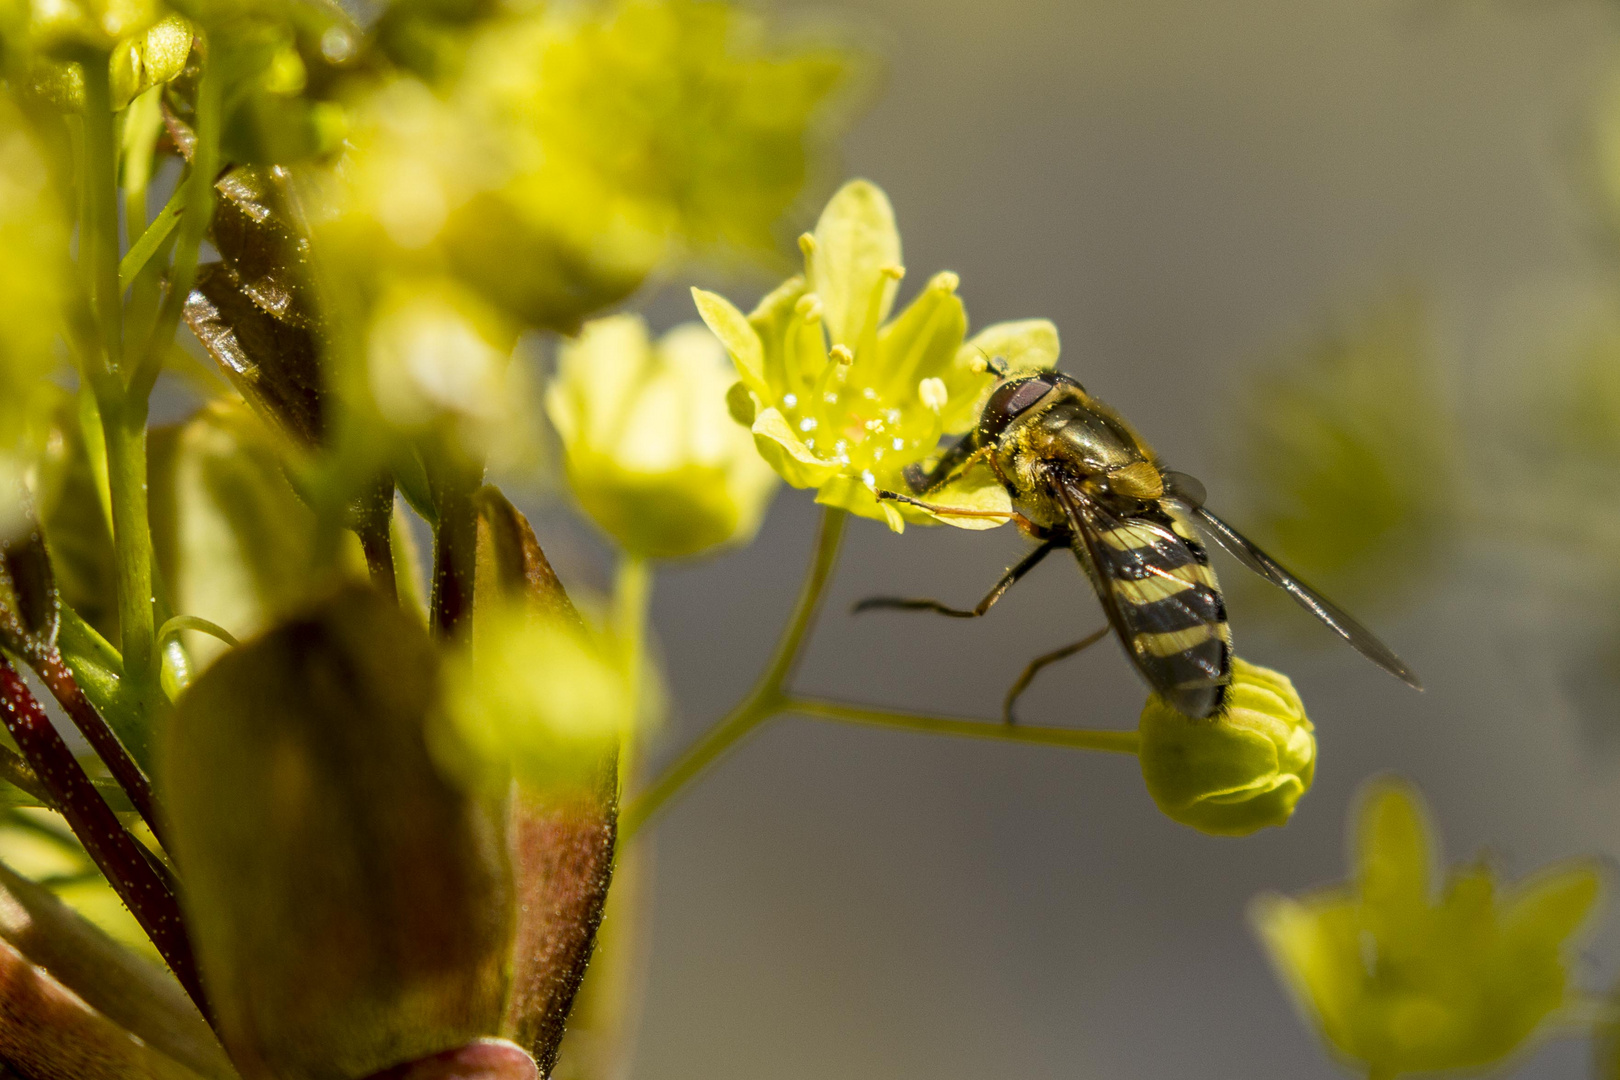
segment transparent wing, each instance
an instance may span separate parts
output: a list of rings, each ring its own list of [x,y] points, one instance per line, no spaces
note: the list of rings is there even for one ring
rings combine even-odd
[[[1302,581],[1228,524],[1204,507],[1178,499],[1192,514],[1209,537],[1250,570],[1288,592],[1292,598],[1366,657],[1413,688],[1421,690],[1423,686],[1410,668],[1370,631],[1331,601]]]

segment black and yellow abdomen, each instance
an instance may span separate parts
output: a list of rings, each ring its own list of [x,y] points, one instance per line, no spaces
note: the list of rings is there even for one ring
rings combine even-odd
[[[1183,512],[1174,504],[1157,503],[1140,512],[1097,523],[1094,545],[1075,548],[1083,563],[1096,561],[1091,570],[1097,589],[1106,591],[1117,611],[1116,630],[1132,662],[1154,690],[1187,716],[1206,717],[1220,710],[1231,675],[1231,638],[1224,601],[1205,548]]]

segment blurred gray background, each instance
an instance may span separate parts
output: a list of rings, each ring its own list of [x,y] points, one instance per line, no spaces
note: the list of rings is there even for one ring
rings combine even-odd
[[[645,1012],[633,1073],[644,1080],[936,1080],[940,1077],[1329,1077],[1341,1074],[1291,1009],[1246,925],[1246,905],[1263,890],[1297,891],[1344,877],[1344,833],[1355,790],[1370,775],[1395,770],[1422,785],[1454,863],[1484,851],[1513,877],[1573,853],[1620,854],[1620,764],[1565,699],[1557,662],[1571,640],[1559,600],[1511,568],[1462,557],[1417,607],[1368,617],[1428,683],[1426,695],[1407,692],[1297,612],[1233,605],[1239,649],[1294,676],[1319,731],[1320,772],[1291,826],[1239,841],[1209,838],[1164,819],[1145,793],[1134,758],[911,736],[785,718],[762,731],[673,805],[654,830],[658,871]],[[1556,324],[1561,303],[1609,281],[1578,198],[1575,151],[1592,99],[1614,67],[1620,13],[1591,2],[1344,0],[819,0],[775,10],[837,16],[888,58],[885,80],[847,146],[844,172],[879,181],[896,205],[912,287],[939,268],[958,270],[972,322],[1048,315],[1063,332],[1065,367],[1130,417],[1170,461],[1209,480],[1213,506],[1234,488],[1226,407],[1239,374],[1400,280],[1428,288],[1457,383],[1486,379]],[[971,602],[1025,549],[1017,534],[915,528],[901,537],[859,520],[798,684],[826,696],[989,718],[1025,660],[1100,625],[1101,613],[1072,561],[1053,559],[981,622],[846,612],[864,594],[894,591]],[[751,549],[661,576],[653,605],[675,709],[653,752],[664,761],[734,703],[764,661],[803,572],[816,513],[807,492],[783,491]],[[1133,727],[1144,693],[1114,646],[1048,672],[1024,706],[1030,723]],[[606,581],[603,549],[553,508],[539,522],[558,565],[576,581]],[[1515,1076],[1585,1076],[1585,1043],[1547,1043],[1517,1064]],[[1613,981],[1620,915],[1612,911],[1586,951],[1580,978],[1593,989]],[[667,297],[652,309],[665,323],[689,315]]]

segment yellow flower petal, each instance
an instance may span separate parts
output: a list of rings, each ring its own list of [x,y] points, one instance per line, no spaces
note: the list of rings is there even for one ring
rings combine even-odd
[[[853,180],[843,186],[833,197],[819,218],[807,256],[809,287],[822,298],[828,330],[834,343],[842,343],[854,348],[887,317],[899,282],[891,271],[901,264],[901,244],[891,205],[883,190],[866,180]]]
[[[1011,375],[1030,374],[1056,369],[1060,351],[1058,331],[1051,321],[1044,319],[1028,319],[997,323],[983,329],[965,345],[963,351],[967,356],[981,359],[999,357],[1006,361]]]
[[[692,294],[700,315],[704,321],[725,346],[737,368],[739,375],[752,391],[763,396],[768,393],[764,370],[764,348],[759,335],[746,317],[726,299],[715,293],[693,287]]]
[[[819,487],[838,474],[838,466],[815,455],[792,429],[780,411],[775,408],[765,408],[756,418],[752,429],[759,452],[784,480],[792,486],[800,488]]]

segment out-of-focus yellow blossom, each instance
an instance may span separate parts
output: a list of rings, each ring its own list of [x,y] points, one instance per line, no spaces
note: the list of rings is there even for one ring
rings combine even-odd
[[[1213,835],[1244,836],[1265,827],[1285,825],[1313,780],[1316,751],[1314,729],[1290,680],[1281,674],[1234,657],[1232,677],[1223,711],[1207,720],[1187,717],[1156,695],[1150,696],[1141,715],[1139,756],[1147,788],[1162,811],[1174,820]]]
[[[444,765],[476,786],[500,791],[511,778],[533,796],[564,797],[599,788],[604,758],[632,728],[638,714],[634,687],[621,662],[620,650],[611,642],[563,617],[537,616],[526,604],[516,603],[479,617],[472,648],[452,657],[447,666],[445,720],[456,737],[437,740]]]
[[[557,375],[547,392],[546,409],[562,440],[569,482],[584,511],[625,551],[644,558],[680,558],[701,554],[723,544],[748,542],[757,530],[778,480],[756,451],[750,433],[729,415],[725,395],[735,380],[722,345],[698,323],[676,327],[654,345],[640,316],[622,315],[588,323],[579,337],[560,349]]]
[[[67,275],[68,232],[62,208],[54,195],[47,162],[10,99],[0,95],[0,540],[14,534],[23,524],[19,486],[45,432],[54,395],[48,379],[54,370]]]
[[[475,294],[449,279],[399,279],[391,282],[374,308],[367,341],[367,379],[370,396],[386,419],[401,430],[416,431],[448,423],[459,427],[464,437],[475,443],[483,441],[481,433],[507,419],[514,404],[506,393],[509,358],[516,337],[503,318]]]
[[[769,249],[775,224],[798,196],[836,89],[846,80],[849,59],[826,49],[787,50],[764,44],[758,23],[729,5],[678,0],[624,0],[618,3],[525,7],[488,20],[473,31],[457,74],[441,87],[401,75],[354,101],[348,151],[335,173],[342,211],[323,225],[328,248],[338,247],[343,270],[365,275],[383,252],[453,272],[520,322],[573,331],[584,317],[631,293],[660,262],[693,249]]]
[[[1434,893],[1434,840],[1418,794],[1401,782],[1375,782],[1364,796],[1353,846],[1353,882],[1296,899],[1275,896],[1260,897],[1253,911],[1254,924],[1282,979],[1335,1052],[1378,1075],[1489,1068],[1526,1043],[1543,1021],[1570,1001],[1569,964],[1575,936],[1599,900],[1600,878],[1596,863],[1583,860],[1548,869],[1501,892],[1492,872],[1482,864],[1454,869],[1437,897]]]
[[[876,185],[858,179],[845,185],[828,203],[813,233],[801,237],[806,273],[783,282],[746,317],[718,294],[694,289],[698,310],[732,355],[744,391],[732,394],[734,409],[751,424],[759,451],[791,486],[818,489],[817,501],[886,521],[899,532],[905,520],[948,523],[966,528],[990,528],[1007,520],[942,516],[875,498],[876,490],[908,491],[901,471],[936,454],[942,436],[962,435],[972,427],[995,377],[987,369],[987,357],[1001,356],[1015,369],[1050,368],[1057,360],[1056,328],[1044,320],[997,324],[966,343],[967,319],[953,272],[937,273],[899,316],[888,320],[903,273],[900,240],[888,198]],[[987,469],[975,469],[945,490],[929,494],[929,501],[964,509],[1010,512],[1008,495]]]
[[[28,8],[27,37],[32,50],[48,55],[78,58],[86,53],[109,54],[124,41],[142,35],[164,16],[158,0],[33,0],[17,6]]]

